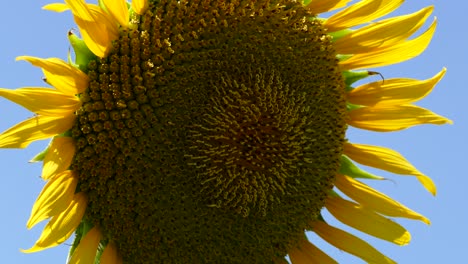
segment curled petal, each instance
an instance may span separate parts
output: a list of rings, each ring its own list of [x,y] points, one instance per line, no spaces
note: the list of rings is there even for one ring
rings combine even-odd
[[[325,208],[338,220],[347,225],[370,235],[399,245],[404,245],[408,244],[411,238],[410,233],[400,225],[387,218],[380,215],[358,204],[348,201],[336,196],[326,198]]]
[[[412,175],[417,177],[417,178],[426,189],[434,195],[436,194],[436,188],[431,178],[423,174],[412,165],[399,153],[391,149],[382,147],[359,144],[352,144],[348,142],[344,144],[344,154],[355,161],[361,164],[372,167],[403,175]]]
[[[331,32],[337,31],[343,29],[351,28],[364,23],[367,23],[377,18],[384,16],[389,13],[398,8],[405,0],[363,0],[356,3],[341,11],[340,11],[333,15],[325,21],[324,26]]]
[[[44,163],[42,171],[42,179],[46,180],[58,173],[60,173],[68,169],[70,166],[75,153],[76,148],[74,139],[70,137],[55,137],[52,141],[44,158]]]
[[[299,247],[289,250],[288,254],[290,258],[292,264],[309,264],[313,263],[328,264],[339,264],[337,262],[325,253],[316,247],[311,243],[305,239],[300,242]]]
[[[339,39],[334,43],[335,49],[339,54],[357,54],[371,51],[373,49],[386,47],[402,41],[406,39],[419,29],[433,11],[433,7],[427,7],[413,14],[391,18],[371,24],[356,30]]]
[[[88,76],[83,72],[73,66],[69,64],[64,61],[57,58],[51,58],[45,59],[27,56],[21,56],[16,58],[19,60],[25,60],[29,62],[35,66],[42,68],[47,82],[65,95],[73,96],[77,94],[81,93],[87,88],[88,84]]]
[[[63,116],[70,115],[79,108],[80,102],[78,98],[74,96],[65,95],[59,91],[47,88],[22,88],[14,90],[2,89],[0,87],[0,96],[1,96],[24,107],[30,111],[40,115],[57,116]]]
[[[437,23],[435,19],[430,27],[421,35],[416,38],[398,43],[387,47],[375,49],[369,52],[354,55],[347,59],[339,62],[340,68],[343,70],[357,69],[379,67],[402,62],[413,58],[420,55],[425,50],[429,44],[435,31]]]
[[[382,132],[397,131],[409,128],[410,127],[423,124],[435,124],[439,125],[452,123],[452,121],[444,117],[438,115],[426,109],[412,105],[401,105],[397,106],[377,107],[364,107],[352,110],[348,112],[349,120],[346,122],[350,125],[362,129]]]
[[[0,134],[0,148],[26,148],[31,142],[48,138],[64,132],[71,128],[74,123],[76,116],[73,114],[65,117],[57,116],[59,117],[51,116],[36,116],[22,122],[12,127]]]
[[[437,74],[431,78],[426,80],[419,80],[398,78],[364,84],[350,91],[347,95],[347,100],[352,104],[368,106],[376,106],[380,107],[385,106],[393,106],[406,104],[418,101],[423,98],[431,92],[435,86],[443,77],[445,75],[446,69],[445,68]]]
[[[33,247],[27,250],[20,250],[25,253],[30,253],[40,251],[52,247],[56,246],[62,243],[66,240],[71,236],[78,226],[83,217],[85,210],[87,206],[87,199],[84,193],[78,193],[74,195],[74,196],[67,209],[61,213],[53,217],[50,221],[45,227],[40,237],[36,243]]]
[[[44,187],[33,206],[30,218],[27,224],[28,230],[41,221],[59,214],[69,207],[69,205],[73,198],[77,184],[77,176],[71,171],[65,171],[50,180]]]
[[[393,217],[400,217],[422,221],[427,224],[430,224],[430,220],[416,212],[415,212],[408,208],[382,193],[377,191],[361,182],[354,179],[348,176],[339,174],[336,178],[335,185],[340,191],[350,198],[362,205],[381,214]]]
[[[73,253],[68,263],[69,264],[81,264],[94,263],[94,262],[98,248],[99,243],[101,239],[101,234],[99,230],[95,227],[94,227],[86,233],[84,237],[80,240],[79,244]]]

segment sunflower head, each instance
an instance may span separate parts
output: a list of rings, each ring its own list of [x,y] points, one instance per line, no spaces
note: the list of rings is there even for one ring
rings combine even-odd
[[[366,0],[347,6],[348,1],[338,0],[185,1],[103,0],[96,5],[79,0],[68,0],[44,7],[54,11],[71,10],[82,37],[70,32],[69,38],[75,52],[75,61],[19,57],[43,69],[49,88],[0,89],[0,95],[39,114],[0,134],[0,147],[25,147],[32,141],[53,137],[48,149],[33,159],[44,163],[42,177],[48,182],[34,205],[28,227],[50,218],[37,244],[25,252],[38,251],[61,243],[75,232],[75,240],[70,252],[69,263],[282,263],[288,253],[293,263],[336,263],[306,239],[304,231],[312,231],[338,248],[374,263],[395,263],[367,243],[327,224],[320,212],[324,207],[339,221],[371,235],[401,245],[409,243],[409,234],[403,227],[385,217],[402,217],[429,222],[426,218],[364,184],[357,178],[382,179],[357,167],[353,161],[399,174],[413,175],[430,191],[435,193],[434,183],[397,152],[381,147],[350,143],[345,138],[347,125],[375,131],[396,131],[423,123],[442,124],[450,121],[427,110],[410,104],[428,94],[446,71],[424,81],[400,78],[368,83],[354,88],[354,83],[377,72],[353,70],[396,63],[418,55],[429,43],[435,28],[435,23],[417,38],[407,39],[422,26],[433,9],[429,7],[410,15],[391,18],[356,29],[351,29],[390,13],[402,3],[397,0]],[[342,8],[327,19],[320,18],[320,13]],[[353,201],[341,198],[341,192]]]
[[[109,238],[115,239],[123,255],[131,259],[164,259],[169,250],[177,258],[191,259],[209,255],[211,248],[221,244],[213,262],[260,262],[275,255],[286,255],[289,247],[303,235],[303,229],[316,219],[334,179],[344,140],[346,110],[343,80],[331,42],[320,22],[309,14],[302,4],[284,2],[285,6],[247,2],[242,4],[215,2],[208,5],[194,2],[149,4],[149,9],[139,18],[141,22],[128,29],[123,29],[105,58],[93,60],[88,64],[89,88],[79,96],[83,105],[77,112],[77,121],[72,129],[72,136],[78,145],[72,168],[80,177],[80,190],[86,192],[90,200],[87,215],[94,225],[101,227]],[[173,241],[171,248],[161,245],[158,252],[148,243],[153,237]],[[230,244],[221,235],[238,238],[238,244]],[[236,248],[244,248],[243,253],[236,252]],[[121,232],[130,227],[134,232]],[[195,244],[199,244],[197,251],[193,250]],[[184,226],[185,232],[176,231]]]

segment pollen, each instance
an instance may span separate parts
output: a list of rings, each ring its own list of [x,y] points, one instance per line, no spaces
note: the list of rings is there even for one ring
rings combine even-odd
[[[79,190],[87,193],[89,202],[85,218],[100,228],[106,240],[114,242],[126,263],[273,263],[282,258],[303,238],[304,232],[317,217],[332,186],[339,166],[346,127],[346,109],[344,84],[331,42],[320,22],[309,14],[300,3],[292,1],[235,1],[203,0],[179,1],[163,0],[151,5],[144,15],[133,20],[135,25],[122,30],[107,58],[93,60],[88,64],[89,88],[79,97],[83,104],[77,112],[77,121],[71,132],[78,146],[71,168],[79,175]]]

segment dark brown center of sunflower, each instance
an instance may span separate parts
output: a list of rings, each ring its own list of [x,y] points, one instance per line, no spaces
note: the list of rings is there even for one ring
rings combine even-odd
[[[153,2],[134,29],[122,31],[109,57],[89,63],[90,87],[80,96],[83,104],[72,132],[78,146],[73,166],[79,177],[80,189],[88,194],[89,202],[86,218],[99,226],[106,238],[115,242],[126,263],[271,263],[283,258],[302,236],[304,231],[318,215],[338,169],[345,129],[345,104],[343,83],[332,46],[320,23],[314,19],[296,1],[233,1],[207,0],[175,1],[167,0]]]

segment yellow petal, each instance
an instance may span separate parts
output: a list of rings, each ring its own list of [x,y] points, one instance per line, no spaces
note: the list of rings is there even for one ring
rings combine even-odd
[[[332,245],[340,249],[356,256],[364,260],[369,263],[376,263],[380,264],[389,263],[396,264],[396,262],[385,256],[370,245],[366,242],[344,231],[331,226],[322,221],[317,221],[313,223],[313,231],[319,235],[323,239]]]
[[[383,81],[379,81],[365,84],[351,90],[347,95],[347,100],[352,104],[368,106],[392,106],[406,104],[420,100],[430,93],[435,86],[443,77],[445,74],[446,70],[445,68],[430,79],[424,80],[405,79],[401,78],[390,79]]]
[[[149,5],[148,0],[132,0],[131,5],[132,3],[132,8],[137,14],[142,15],[147,9]]]
[[[80,193],[75,194],[67,209],[58,215],[54,216],[50,221],[45,227],[40,237],[36,243],[33,247],[27,250],[20,250],[25,253],[30,253],[40,251],[52,247],[56,246],[62,243],[70,237],[76,229],[81,221],[87,206],[87,199],[84,193],[80,192]]]
[[[103,24],[105,25],[109,35],[116,39],[119,37],[119,32],[118,21],[114,20],[111,15],[110,15],[99,7],[99,6],[92,4],[87,4],[87,8],[88,8],[91,14],[93,19],[89,21],[95,23],[99,24]],[[83,19],[87,21],[89,20]]]
[[[70,259],[68,264],[87,264],[94,263],[99,243],[101,239],[101,234],[97,228],[93,227],[92,229],[88,231],[84,237],[82,238]]]
[[[405,0],[364,0],[350,6],[344,10],[340,11],[333,15],[325,21],[324,26],[331,32],[337,31],[342,29],[351,28],[361,24],[370,22],[375,19],[383,16],[391,12],[399,7]]]
[[[100,264],[121,264],[124,262],[118,253],[118,252],[117,248],[113,242],[110,242],[106,247],[103,252],[100,260]]]
[[[387,47],[375,49],[369,52],[354,55],[347,59],[339,62],[340,68],[343,70],[358,69],[384,66],[402,62],[413,58],[421,54],[426,49],[430,42],[435,31],[437,23],[435,19],[430,27],[422,34],[416,38],[409,40],[400,42]]]
[[[75,21],[79,28],[83,38],[88,48],[97,56],[102,58],[106,56],[112,47],[112,41],[117,39],[119,35],[117,22],[98,6],[91,4],[86,4],[86,2],[82,0],[64,0],[71,10],[74,16]]]
[[[336,196],[326,198],[325,208],[338,220],[343,223],[358,230],[378,238],[400,245],[404,245],[408,244],[411,238],[410,233],[400,225],[358,204],[348,201]]]
[[[64,1],[68,7],[72,10],[73,15],[77,16],[84,20],[91,21],[95,20],[93,16],[89,10],[88,6],[84,0],[64,0]]]
[[[439,125],[452,123],[452,121],[436,114],[426,109],[412,105],[401,105],[399,106],[371,107],[364,107],[352,110],[347,113],[349,118],[347,121],[348,124],[357,128],[382,132],[397,131],[409,128],[410,127],[423,124],[435,124]]]
[[[69,8],[66,4],[62,3],[54,3],[52,4],[48,4],[42,7],[42,9],[50,11],[59,12],[63,12],[69,10]]]
[[[74,123],[76,117],[74,114],[64,117],[36,116],[22,122],[12,127],[0,134],[0,148],[26,148],[31,142],[48,138],[64,132],[71,128]]]
[[[75,16],[75,21],[79,28],[87,47],[97,56],[101,58],[105,57],[110,51],[112,47],[112,42],[118,38],[118,33],[116,33],[112,30],[110,30],[110,26],[102,21],[107,21],[106,15],[101,13],[96,13],[97,21],[88,21],[84,20],[79,17]]]
[[[311,12],[313,14],[318,14],[330,11],[346,6],[347,3],[351,1],[352,0],[313,0],[304,7]]]
[[[313,263],[328,264],[338,264],[338,263],[322,251],[309,242],[309,241],[305,239],[300,242],[299,247],[289,250],[288,254],[292,264],[309,264]]]
[[[337,40],[334,44],[336,52],[340,54],[354,54],[368,52],[373,49],[379,47],[387,47],[406,39],[422,26],[428,17],[433,12],[433,7],[427,7],[413,14],[403,16],[395,17],[374,23],[356,30]]]
[[[29,62],[35,66],[42,68],[44,74],[48,83],[61,92],[66,95],[73,96],[77,94],[81,93],[87,88],[88,84],[88,76],[83,72],[62,60],[57,58],[52,58],[44,59],[35,57],[27,56],[21,56],[16,58],[19,60],[25,60]]]
[[[43,161],[42,178],[45,180],[49,179],[56,174],[67,170],[70,166],[76,150],[75,141],[70,137],[55,137],[52,141],[46,154]]]
[[[346,175],[337,175],[335,183],[336,187],[347,196],[362,205],[381,214],[393,217],[400,217],[422,221],[427,224],[430,224],[430,220],[416,212],[415,212],[380,192]]]
[[[27,224],[28,230],[41,221],[59,214],[69,207],[69,205],[73,198],[77,184],[77,176],[71,171],[65,171],[50,180],[44,187],[33,206],[31,214]]]
[[[57,116],[65,116],[69,115],[75,111],[80,107],[80,102],[77,97],[65,95],[59,91],[47,88],[31,88],[22,88],[14,90],[2,89],[0,87],[0,96],[1,96],[24,107],[30,111],[40,115]]]
[[[113,18],[116,21],[122,26],[126,28],[128,26],[129,20],[129,12],[127,6],[127,4],[125,0],[102,0],[103,3],[109,13]]]
[[[348,142],[344,144],[344,154],[355,161],[361,164],[372,167],[403,175],[412,175],[417,177],[417,178],[426,189],[434,195],[436,194],[436,186],[430,178],[419,171],[405,159],[402,155],[395,151],[387,148],[375,146],[359,144],[352,144]]]

